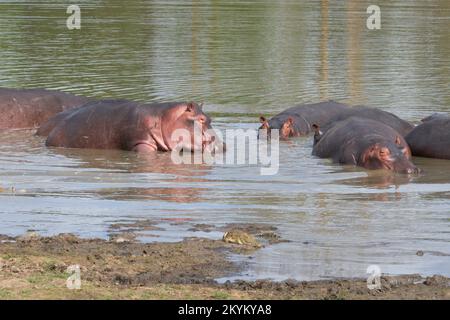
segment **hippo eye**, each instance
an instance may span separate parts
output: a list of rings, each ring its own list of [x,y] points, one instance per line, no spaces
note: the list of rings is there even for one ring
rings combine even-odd
[[[411,154],[408,148],[404,147],[405,148],[400,148],[402,153],[406,156],[409,157],[411,156]]]
[[[390,153],[389,149],[385,148],[382,148],[379,152],[380,156],[386,156],[390,154]]]

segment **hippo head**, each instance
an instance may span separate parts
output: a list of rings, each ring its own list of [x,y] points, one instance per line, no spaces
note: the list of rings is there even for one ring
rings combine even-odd
[[[411,174],[417,174],[421,171],[411,162],[411,152],[409,148],[399,136],[394,142],[388,141],[378,142],[365,149],[361,156],[360,161],[362,166],[368,169],[385,169],[400,173]]]
[[[269,138],[270,136],[270,129],[278,129],[279,131],[279,135],[280,139],[285,140],[296,135],[296,133],[294,125],[294,121],[292,117],[288,117],[282,121],[277,123],[276,125],[271,126],[269,122],[264,116],[260,116],[260,120],[261,124],[259,130],[268,130],[267,135]]]
[[[161,133],[165,146],[170,150],[174,150],[175,148],[182,149],[187,151],[204,150],[206,146],[214,145],[214,150],[218,149],[219,143],[211,133],[211,119],[202,110],[202,104],[198,104],[191,102],[178,104],[164,111],[161,117]],[[180,139],[181,136],[176,134],[176,132],[180,132],[184,133],[182,139]]]

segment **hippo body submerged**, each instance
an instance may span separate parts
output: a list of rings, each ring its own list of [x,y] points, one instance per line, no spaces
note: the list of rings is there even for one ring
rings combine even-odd
[[[406,121],[393,114],[380,109],[362,106],[355,106],[342,111],[337,114],[330,119],[328,123],[324,124],[316,123],[320,128],[322,132],[326,132],[329,129],[334,126],[334,123],[347,119],[351,117],[355,117],[373,120],[380,122],[392,128],[399,133],[403,138],[414,128],[413,124]]]
[[[64,122],[66,118],[77,110],[85,106],[86,105],[83,105],[63,111],[56,114],[49,119],[43,123],[41,125],[37,130],[35,134],[39,136],[47,137],[54,128],[58,125]]]
[[[450,116],[445,114],[434,114],[424,119],[423,119],[421,124],[414,128],[405,138],[409,145],[414,156],[444,159],[450,159]]]
[[[276,129],[280,130],[280,137],[284,139],[291,137],[307,135],[313,131],[312,125],[315,124],[326,125],[331,119],[350,108],[347,105],[333,101],[332,101],[300,105],[287,109],[268,120],[263,115],[260,119],[262,124],[260,129]]]
[[[87,103],[91,99],[84,97],[70,94],[58,91],[54,91],[41,89],[16,89],[0,88],[0,129],[10,129],[33,128],[37,127],[41,124],[46,121],[54,115],[65,110]]]
[[[405,140],[397,131],[386,125],[374,120],[355,117],[351,117],[347,119],[336,123],[320,138],[313,148],[313,155],[323,158],[331,158],[335,163],[350,164],[363,167],[367,169],[386,169],[402,173],[417,173],[418,170],[411,161],[411,152]]]
[[[192,135],[192,140],[183,140],[183,148],[193,150],[203,149],[204,145],[211,143],[211,138],[206,132],[210,127],[210,118],[203,113],[200,106],[194,103],[186,103],[182,102],[146,104],[123,100],[102,100],[92,102],[61,115],[57,115],[43,126],[48,126],[49,133],[46,142],[47,146],[74,148],[109,149],[118,149],[142,152],[157,151],[168,151],[177,146],[178,141],[171,141],[171,134],[178,129],[188,130]],[[194,125],[198,125],[201,130],[201,136],[194,140]]]

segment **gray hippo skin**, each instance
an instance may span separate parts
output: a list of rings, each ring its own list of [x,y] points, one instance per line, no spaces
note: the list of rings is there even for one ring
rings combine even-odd
[[[362,106],[354,106],[342,112],[331,118],[329,122],[325,124],[315,123],[316,127],[320,127],[321,132],[325,132],[333,126],[335,122],[341,121],[351,117],[357,117],[367,119],[375,120],[387,125],[397,131],[403,138],[414,128],[413,124],[406,121],[391,113],[384,111],[380,109]]]
[[[386,169],[401,173],[418,173],[419,169],[411,162],[411,152],[406,142],[399,133],[390,127],[377,121],[356,117],[352,117],[345,120],[338,122],[323,135],[313,148],[313,155],[323,158],[331,158],[335,163],[350,164],[363,167],[367,169]]]
[[[65,121],[65,118],[76,110],[85,106],[86,105],[82,105],[82,106],[77,107],[60,112],[53,116],[45,122],[41,124],[41,125],[37,130],[35,134],[38,136],[42,136],[47,137],[54,128],[59,124]]]
[[[109,149],[120,149],[140,152],[169,151],[177,147],[178,141],[172,141],[172,133],[178,129],[186,129],[190,134],[192,139],[183,139],[183,150],[204,150],[205,146],[213,147],[215,151],[224,146],[218,141],[212,141],[215,139],[206,131],[211,128],[210,119],[202,110],[199,104],[182,102],[145,104],[124,100],[102,100],[89,103],[81,107],[74,109],[62,116],[57,114],[54,119],[49,120],[51,130],[46,141],[46,146],[74,148]],[[194,140],[194,125],[198,125],[199,130]]]
[[[37,127],[54,115],[65,110],[87,103],[91,99],[84,97],[70,94],[58,91],[53,91],[41,89],[14,89],[0,88],[0,129],[12,129],[33,128]]]
[[[307,135],[313,131],[312,125],[316,123],[322,125],[327,124],[330,120],[349,108],[347,105],[331,101],[317,103],[300,105],[285,110],[268,120],[263,116],[260,117],[261,127],[258,129],[276,129],[280,130],[280,139],[286,139],[290,137],[303,136]]]
[[[409,145],[414,156],[444,159],[450,159],[450,116],[445,114],[434,114],[424,119],[423,119],[421,124],[414,128],[405,138]]]

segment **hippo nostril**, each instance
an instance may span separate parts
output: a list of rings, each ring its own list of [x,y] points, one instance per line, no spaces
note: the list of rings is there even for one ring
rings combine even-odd
[[[422,171],[418,168],[416,167],[414,168],[407,168],[406,171],[407,174],[414,174],[416,175],[420,173]]]

